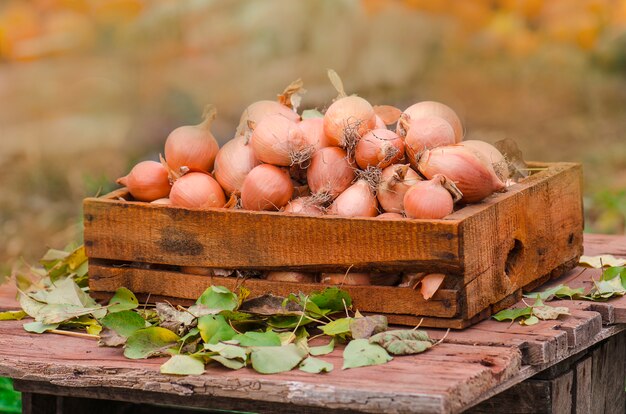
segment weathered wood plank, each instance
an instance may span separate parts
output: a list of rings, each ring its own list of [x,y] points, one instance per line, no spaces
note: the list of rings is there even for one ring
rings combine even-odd
[[[538,174],[517,185],[523,187],[522,191],[508,192],[493,200],[489,199],[478,205],[465,207],[471,212],[461,223],[464,276],[467,284],[467,315],[471,316],[498,300],[503,298],[560,268],[566,262],[572,267],[582,253],[582,213],[581,172],[579,164],[563,164],[546,171],[546,175]],[[562,268],[562,272],[570,269]]]
[[[206,276],[183,274],[179,272],[90,264],[90,286],[97,287],[97,291],[114,292],[118,287],[123,286],[136,293],[147,293],[175,298],[196,299],[211,285],[221,285],[234,290],[243,285],[251,290],[251,298],[267,293],[283,296],[299,292],[308,293],[323,290],[324,286],[318,283],[305,283],[275,282],[258,279],[243,279],[231,277]],[[341,288],[348,291],[352,298],[356,308],[372,312],[392,314],[413,314],[421,316],[453,317],[460,312],[457,290],[440,289],[431,300],[425,300],[420,292],[412,289],[381,286],[345,286]]]
[[[553,414],[570,413],[572,408],[572,401],[571,394],[573,383],[573,372],[570,371],[560,377],[550,380],[539,380],[531,379],[517,385],[467,411],[468,414],[493,414],[497,413],[520,414]]]
[[[412,267],[419,269],[457,272],[461,270],[459,260],[458,222],[454,220],[402,220],[384,221],[366,218],[312,217],[274,213],[224,209],[193,210],[143,203],[89,198],[84,201],[85,244],[90,258],[165,264],[243,269],[264,269],[287,268],[309,270],[381,269]]]
[[[592,392],[592,357],[587,357],[576,364],[574,371],[576,380],[575,381],[576,385],[575,404],[575,414],[593,414],[591,410]]]
[[[336,365],[334,371],[324,375],[313,375],[298,371],[269,376],[258,375],[249,369],[232,371],[210,364],[205,375],[194,377],[180,377],[160,375],[158,369],[164,358],[138,361],[123,359],[121,349],[98,348],[94,341],[50,334],[36,335],[25,332],[19,322],[3,322],[0,340],[0,375],[6,375],[26,381],[43,381],[65,387],[110,387],[162,393],[164,402],[167,395],[184,395],[191,400],[197,395],[253,400],[337,409],[349,409],[370,412],[458,412],[471,401],[497,384],[514,376],[521,366],[521,355],[518,350],[498,347],[468,346],[443,343],[423,354],[397,358],[385,365],[355,370],[341,370],[342,359],[341,348],[322,358]],[[394,378],[389,382],[381,382],[379,378]],[[55,346],[42,346],[52,340]]]
[[[624,391],[624,372],[625,374],[624,362],[626,359],[626,333],[622,333],[612,338],[593,351],[592,355],[591,402],[591,413],[623,414],[626,410],[626,394]]]

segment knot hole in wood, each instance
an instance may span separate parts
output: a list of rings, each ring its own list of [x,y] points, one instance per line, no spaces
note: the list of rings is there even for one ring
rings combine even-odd
[[[512,246],[509,251],[506,258],[504,269],[505,274],[509,278],[511,282],[517,285],[519,278],[521,275],[523,261],[522,259],[523,253],[525,249],[523,243],[517,239],[513,239]]]

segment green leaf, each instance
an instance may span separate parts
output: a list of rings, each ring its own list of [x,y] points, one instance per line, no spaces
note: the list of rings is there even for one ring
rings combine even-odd
[[[320,309],[324,309],[333,312],[337,312],[344,311],[345,307],[351,308],[352,304],[351,296],[347,292],[336,287],[328,287],[321,292],[312,293],[309,297],[309,301],[316,304]]]
[[[377,365],[386,363],[392,359],[385,349],[376,344],[372,344],[366,339],[356,339],[349,342],[343,353],[344,361],[342,369],[356,368],[366,366]]]
[[[48,304],[43,306],[35,318],[38,321],[47,324],[61,323],[80,316],[92,314],[99,312],[102,308],[85,308],[81,306],[77,306],[68,304]]]
[[[312,373],[331,372],[334,368],[333,364],[330,363],[317,358],[311,357],[307,357],[300,365],[299,369],[305,372]]]
[[[135,331],[132,335],[128,337],[125,348],[124,355],[130,359],[142,359],[154,356],[165,354],[167,350],[176,344],[176,342],[180,339],[178,335],[167,329],[159,327],[150,327]]]
[[[113,313],[128,310],[134,309],[138,307],[138,300],[132,291],[124,287],[119,287],[116,291],[114,295],[110,300],[108,305],[108,309],[109,313]]]
[[[40,264],[46,269],[50,269],[59,262],[67,258],[71,253],[63,250],[49,249],[39,261]]]
[[[39,333],[39,334],[43,333],[47,331],[53,330],[58,328],[59,324],[45,324],[41,322],[35,322],[25,323],[23,326],[26,331],[34,333]]]
[[[220,355],[213,355],[209,358],[216,361],[228,368],[236,370],[244,367],[246,364],[248,356],[247,350],[239,346],[221,343],[215,344],[204,344],[204,348],[212,352],[216,352]]]
[[[268,326],[279,329],[291,329],[297,326],[304,326],[314,321],[305,317],[297,316],[275,316],[268,319]]]
[[[27,313],[22,310],[18,310],[20,311],[10,311],[0,312],[0,321],[13,320],[20,320],[27,316],[28,316]]]
[[[525,307],[527,308],[506,309],[499,312],[492,316],[498,321],[510,320],[513,321],[518,318],[525,316],[530,316],[532,313],[532,307]]]
[[[197,326],[204,342],[208,344],[214,344],[221,341],[226,341],[232,339],[237,333],[229,324],[222,315],[206,315],[199,318]]]
[[[602,275],[601,280],[611,280],[618,277],[621,283],[622,287],[626,288],[626,267],[622,266],[617,267],[610,267],[604,270]]]
[[[348,318],[341,318],[333,321],[321,327],[322,332],[327,335],[331,336],[340,335],[338,336],[349,334],[350,332],[350,325],[353,318],[346,317]]]
[[[534,315],[529,316],[529,317],[522,319],[519,321],[520,325],[524,325],[529,326],[537,324],[539,321],[539,319]]]
[[[381,332],[368,339],[370,343],[379,345],[385,349],[390,353],[394,355],[409,355],[423,352],[434,345],[434,341],[430,339],[428,335],[425,331],[417,330],[393,330],[391,331]]]
[[[174,355],[166,362],[161,366],[160,371],[163,374],[186,375],[202,375],[205,371],[205,365],[203,361],[195,357],[187,355]]]
[[[294,344],[287,344],[289,345],[274,347],[264,347],[252,348],[251,353],[251,362],[253,369],[260,373],[266,374],[270,374],[289,371],[298,365],[307,354],[306,350]]]
[[[237,334],[231,339],[239,341],[241,346],[280,346],[281,342],[280,337],[274,331],[259,332],[250,331],[243,334]]]
[[[31,298],[31,297],[20,292],[19,295],[19,301],[20,305],[25,312],[30,316],[34,318],[37,316],[40,311],[45,305],[45,303],[40,302]]]
[[[366,339],[377,333],[385,331],[388,326],[387,318],[383,315],[374,315],[358,318],[353,318],[350,323],[351,336],[355,339],[365,338]]]
[[[135,312],[130,310],[125,310],[109,314],[101,320],[102,325],[114,331],[120,335],[127,338],[140,329],[146,328],[147,322],[139,315]]]
[[[330,339],[332,340],[326,345],[311,347],[310,346],[309,351],[310,355],[317,356],[325,355],[330,353],[334,350],[334,346],[335,342],[334,339]]]
[[[65,278],[56,282],[43,298],[47,304],[68,304],[81,307],[93,306],[95,302],[70,278]]]
[[[246,363],[239,360],[233,359],[229,359],[219,355],[215,355],[210,358],[210,359],[215,361],[230,369],[237,370],[242,368],[246,366]]]
[[[198,299],[196,303],[204,305],[211,309],[227,310],[231,311],[237,308],[238,304],[238,298],[233,292],[222,286],[211,286],[204,291],[204,292]]]

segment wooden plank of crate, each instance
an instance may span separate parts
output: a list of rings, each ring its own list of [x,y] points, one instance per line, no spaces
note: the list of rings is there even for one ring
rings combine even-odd
[[[582,252],[582,218],[581,168],[578,164],[558,163],[514,186],[519,188],[460,210],[450,217],[461,220],[463,263],[467,294],[467,316],[470,317],[496,301],[527,285],[567,263],[573,265]]]
[[[223,209],[192,210],[144,203],[89,198],[84,201],[85,244],[88,257],[92,258],[151,263],[242,269],[265,269],[286,268],[317,271],[323,270],[394,269],[409,267],[435,271],[456,273],[460,272],[458,222],[454,220],[381,220],[365,218],[312,217],[263,212]]]
[[[467,411],[468,414],[488,414],[503,413],[526,414],[551,414],[570,413],[572,410],[572,392],[574,380],[574,375],[571,370],[561,376],[551,380],[528,380],[517,385]]]
[[[130,360],[123,358],[121,349],[98,347],[94,341],[74,337],[30,334],[24,331],[20,321],[3,322],[3,334],[0,338],[0,374],[30,381],[44,381],[75,390],[98,387],[157,392],[162,396],[160,402],[167,403],[168,395],[185,395],[189,402],[203,396],[234,398],[307,406],[357,410],[368,412],[456,412],[496,385],[513,377],[520,370],[521,356],[518,350],[500,347],[471,346],[443,343],[420,355],[399,357],[384,365],[354,370],[342,370],[342,349],[338,348],[331,354],[322,358],[334,364],[335,368],[330,374],[312,375],[297,370],[269,376],[258,374],[249,369],[233,371],[214,364],[207,365],[206,373],[200,376],[182,377],[161,375],[158,368],[166,359]],[[54,346],[43,346],[53,339]],[[380,381],[388,377],[391,381]]]
[[[305,283],[273,282],[257,279],[240,279],[232,277],[189,275],[170,271],[109,266],[94,264],[90,266],[90,286],[98,291],[113,292],[121,285],[136,293],[149,293],[162,296],[171,296],[176,298],[197,299],[210,285],[221,285],[235,291],[239,286],[245,286],[250,290],[253,297],[265,293],[286,297],[291,293],[302,292],[306,294],[323,289],[319,283]],[[357,308],[362,308],[367,304],[367,311],[394,314],[411,313],[418,309],[422,316],[452,317],[459,313],[458,292],[453,290],[440,289],[431,300],[425,300],[419,292],[412,289],[380,286],[343,286],[342,288],[349,292]]]

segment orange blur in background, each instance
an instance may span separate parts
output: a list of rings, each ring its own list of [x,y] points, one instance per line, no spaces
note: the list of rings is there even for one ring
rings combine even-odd
[[[222,143],[233,137],[241,111],[252,101],[274,98],[291,80],[302,78],[308,90],[301,107],[325,109],[335,95],[325,73],[331,67],[342,76],[348,92],[359,94],[374,104],[390,104],[402,108],[421,100],[439,100],[453,107],[463,119],[467,138],[493,142],[506,137],[515,139],[529,160],[582,162],[585,168],[586,230],[595,232],[624,233],[626,223],[626,0],[404,0],[325,0],[298,2],[287,0],[252,0],[244,2],[221,0],[6,0],[0,3],[0,273],[7,275],[16,259],[37,260],[48,246],[60,247],[81,237],[81,198],[113,189],[115,179],[125,174],[136,159],[156,158],[168,132],[180,125],[198,122],[205,103],[214,103],[220,112],[213,131]]]

